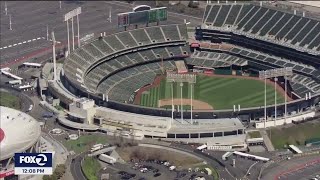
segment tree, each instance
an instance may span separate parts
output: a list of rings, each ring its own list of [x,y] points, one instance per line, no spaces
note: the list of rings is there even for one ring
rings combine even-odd
[[[62,177],[66,170],[66,166],[64,164],[61,164],[57,165],[57,166],[55,170],[54,175],[55,173],[58,179]]]
[[[51,179],[49,175],[44,175],[42,179],[45,180],[50,180]]]

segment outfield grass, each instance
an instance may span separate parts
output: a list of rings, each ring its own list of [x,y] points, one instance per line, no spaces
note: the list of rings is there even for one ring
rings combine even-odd
[[[317,124],[311,123],[303,123],[305,124],[294,125],[289,127],[277,128],[272,128],[271,131],[271,140],[273,144],[273,146],[277,149],[281,149],[285,147],[285,145],[291,144],[296,145],[304,145],[304,144],[307,139],[314,138],[320,138],[320,123],[315,123]],[[269,136],[270,138],[270,130],[267,130]]]
[[[7,92],[1,91],[0,92],[0,105],[3,106],[15,109],[21,109],[20,102],[19,98],[18,97],[11,94]]]
[[[264,106],[264,83],[260,81],[249,79],[245,79],[229,77],[228,78],[222,77],[211,77],[200,75],[197,76],[197,81],[194,86],[193,91],[193,99],[200,100],[209,104],[215,109],[232,109],[234,104],[235,105],[241,104],[239,105],[243,108],[249,107]],[[174,98],[181,98],[181,90],[180,83],[175,83],[173,86],[170,82],[169,84],[165,79],[161,81],[159,86],[151,88],[150,90],[143,93],[141,97],[140,104],[144,106],[153,107],[158,107],[158,99],[167,99],[172,97],[172,93]],[[274,104],[275,93],[274,92],[274,87],[268,84],[267,85],[267,104],[269,105]],[[182,90],[182,98],[190,99],[191,95],[191,85],[187,83],[183,83]],[[277,103],[283,103],[284,99],[283,95],[278,92],[277,95]]]
[[[92,157],[85,157],[83,161],[82,168],[83,171],[88,180],[98,180],[98,175],[97,177],[98,171],[99,171],[101,167],[98,161]]]
[[[66,148],[70,151],[72,150],[76,153],[80,153],[90,149],[92,145],[101,143],[102,144],[108,143],[107,142],[106,138],[101,136],[95,135],[82,135],[76,140],[72,140],[64,141],[63,143]]]

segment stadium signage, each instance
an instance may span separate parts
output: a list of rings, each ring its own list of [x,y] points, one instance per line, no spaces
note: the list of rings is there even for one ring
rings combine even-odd
[[[15,175],[32,174],[51,175],[52,173],[53,158],[53,154],[51,153],[15,153],[14,157],[15,159],[15,164],[14,173]]]
[[[147,10],[132,12],[119,13],[118,16],[118,27],[126,27],[132,25],[145,24],[163,21],[166,21],[167,19],[167,8],[165,7],[161,7],[157,8],[153,8],[149,10]]]

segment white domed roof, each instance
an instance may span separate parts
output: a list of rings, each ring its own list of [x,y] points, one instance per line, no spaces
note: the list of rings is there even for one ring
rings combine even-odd
[[[0,107],[0,113],[1,117],[0,122],[0,147],[1,151],[0,156],[0,160],[7,159],[15,154],[13,153],[22,152],[29,148],[37,142],[40,137],[41,133],[40,125],[34,118],[29,115],[17,110],[1,106]]]

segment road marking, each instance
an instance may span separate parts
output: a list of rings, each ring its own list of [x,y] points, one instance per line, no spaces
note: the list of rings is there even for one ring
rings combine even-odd
[[[34,38],[34,39],[21,42],[10,45],[4,46],[6,47],[1,47],[0,50],[12,47],[16,47],[15,46],[27,43],[38,40],[45,39],[45,37],[36,37],[38,38]]]

